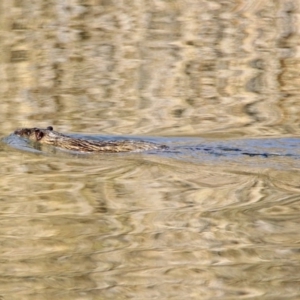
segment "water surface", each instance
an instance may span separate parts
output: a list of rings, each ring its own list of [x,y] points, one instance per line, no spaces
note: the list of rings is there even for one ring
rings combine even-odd
[[[299,6],[296,0],[238,1],[179,1],[39,1],[29,2],[3,0],[0,11],[0,56],[1,138],[9,137],[0,143],[0,261],[0,299],[208,299],[299,299],[299,201],[300,197],[299,150]],[[9,136],[18,127],[46,127],[52,124],[57,131],[74,134],[78,137],[119,138],[131,136],[168,145],[172,150],[161,152],[118,154],[101,154],[94,156],[71,155],[58,151],[36,149]]]

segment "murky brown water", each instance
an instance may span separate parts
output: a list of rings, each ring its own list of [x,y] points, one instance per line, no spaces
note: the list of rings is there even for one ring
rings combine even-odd
[[[59,131],[85,134],[136,135],[175,145],[177,150],[169,153],[137,153],[116,155],[72,156],[65,153],[37,153],[13,148],[5,143],[0,144],[0,299],[242,299],[299,299],[300,181],[299,129],[300,65],[300,26],[298,1],[159,0],[107,1],[103,0],[63,1],[13,1],[3,0],[0,11],[0,58],[1,136],[7,136],[18,127],[44,127],[52,124]],[[272,156],[235,154],[241,146],[244,152],[276,153]],[[251,143],[253,137],[261,139],[254,147]],[[197,146],[209,143],[209,151]],[[265,140],[270,137],[274,139],[271,146]]]

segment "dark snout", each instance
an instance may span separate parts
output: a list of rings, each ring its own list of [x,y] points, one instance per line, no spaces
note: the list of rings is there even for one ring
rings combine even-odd
[[[23,134],[22,133],[21,134],[22,130],[23,129],[18,129],[14,131],[14,134],[19,135]]]
[[[14,131],[14,135],[15,134],[22,137],[25,136],[29,136],[31,134],[31,130],[26,128],[22,128],[24,129],[18,129]]]

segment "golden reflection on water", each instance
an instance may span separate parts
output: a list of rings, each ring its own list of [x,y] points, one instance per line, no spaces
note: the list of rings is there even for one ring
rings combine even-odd
[[[299,189],[298,184],[300,175],[298,171],[283,171],[250,167],[228,162],[218,165],[190,163],[178,160],[140,154],[125,156],[107,156],[103,159],[84,159],[68,157],[44,156],[14,150],[9,154],[3,151],[1,157],[3,178],[0,182],[1,194],[1,225],[0,234],[2,267],[2,277],[1,294],[10,299],[12,285],[18,285],[18,297],[24,299],[54,298],[65,299],[89,299],[137,297],[141,298],[168,297],[179,299],[180,297],[197,298],[200,294],[205,298],[226,296],[238,299],[242,295],[262,297],[269,289],[270,283],[276,286],[270,293],[280,295],[287,289],[292,289],[297,278]]]
[[[107,155],[87,158],[53,154],[41,155],[14,149],[1,143],[0,218],[0,299],[231,299],[260,298],[299,299],[299,167],[298,158],[276,157],[257,157],[194,159],[204,153],[193,152],[193,156],[153,154]],[[90,0],[65,2],[55,1],[26,2],[4,0],[0,12],[0,32],[2,48],[0,55],[0,83],[2,135],[7,135],[19,127],[44,127],[50,125],[63,132],[152,135],[159,136],[205,136],[211,138],[265,136],[297,136],[299,131],[299,29],[297,1],[178,1],[112,1]]]
[[[82,1],[69,3],[42,3],[3,2],[1,35],[3,42],[0,69],[2,108],[0,112],[1,119],[6,120],[2,130],[9,133],[17,126],[30,125],[34,122],[44,126],[51,124],[60,126],[61,130],[94,132],[172,135],[208,135],[245,136],[294,134],[298,132],[299,114],[298,105],[294,105],[298,94],[298,22],[297,18],[298,8],[295,1],[251,1],[187,1],[123,1],[116,3],[108,1]]]

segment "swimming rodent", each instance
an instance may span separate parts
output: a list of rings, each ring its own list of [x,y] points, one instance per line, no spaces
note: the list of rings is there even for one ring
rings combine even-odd
[[[24,128],[16,130],[14,134],[38,143],[50,145],[64,149],[74,151],[90,153],[93,152],[105,152],[109,153],[128,152],[138,152],[150,150],[163,149],[167,149],[168,147],[164,145],[159,145],[154,143],[142,141],[130,140],[123,140],[101,141],[78,138],[74,138],[55,131],[54,131],[52,126],[48,126],[46,129],[36,128]]]

